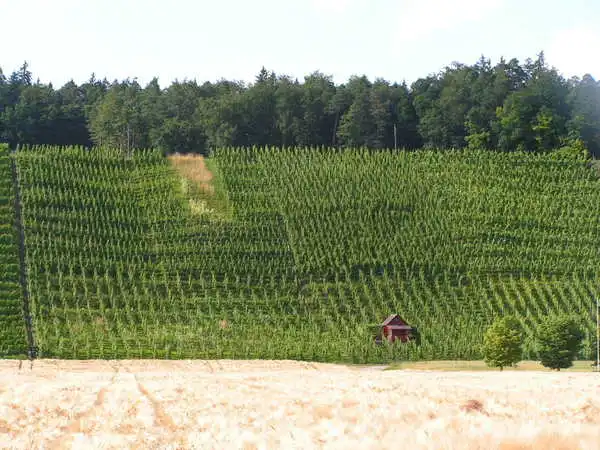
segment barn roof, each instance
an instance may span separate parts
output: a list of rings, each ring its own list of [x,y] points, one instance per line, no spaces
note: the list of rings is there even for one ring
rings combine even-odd
[[[381,325],[386,326],[384,325],[388,325],[396,319],[403,323],[401,324],[409,325],[397,314],[392,314],[388,316]]]

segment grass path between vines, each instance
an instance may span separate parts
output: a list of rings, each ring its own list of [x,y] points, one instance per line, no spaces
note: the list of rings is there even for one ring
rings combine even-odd
[[[168,159],[173,166],[180,174],[188,180],[195,183],[207,194],[211,194],[214,192],[214,188],[212,184],[213,175],[207,167],[203,156],[192,154],[174,154],[168,156]]]

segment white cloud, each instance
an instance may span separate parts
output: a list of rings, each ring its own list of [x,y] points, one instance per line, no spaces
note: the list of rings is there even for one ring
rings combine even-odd
[[[408,42],[417,40],[437,32],[455,29],[467,23],[483,19],[504,5],[506,0],[407,0],[398,8],[397,39],[401,42]]]
[[[551,43],[545,54],[547,60],[550,65],[555,67],[567,77],[576,76],[582,76],[589,73],[597,79],[600,79],[600,60],[595,56],[594,50],[600,48],[600,31],[591,27],[572,27],[558,32]]]
[[[350,7],[354,0],[312,0],[313,7],[318,10],[322,12],[333,13],[340,13],[346,11]]]

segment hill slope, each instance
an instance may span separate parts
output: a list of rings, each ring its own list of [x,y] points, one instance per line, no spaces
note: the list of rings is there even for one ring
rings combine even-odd
[[[158,152],[139,152],[129,158],[115,151],[43,148],[20,151],[17,160],[21,176],[28,268],[37,343],[42,356],[70,358],[170,357],[175,358],[263,358],[379,362],[395,358],[478,359],[482,332],[498,313],[517,314],[529,338],[539,318],[555,311],[567,311],[580,316],[588,332],[583,357],[591,357],[593,296],[598,293],[600,184],[595,173],[583,162],[553,160],[552,156],[474,152],[390,152],[254,149],[223,149],[209,162],[215,171],[213,196],[224,199],[199,212],[188,184]],[[421,344],[374,346],[370,328],[391,313],[399,313],[421,332]],[[527,342],[526,357],[532,357],[531,341]],[[217,210],[226,203],[227,213]]]

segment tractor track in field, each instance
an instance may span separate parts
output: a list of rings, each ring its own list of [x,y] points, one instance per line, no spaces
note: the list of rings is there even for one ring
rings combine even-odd
[[[434,372],[430,370],[405,370],[380,372],[377,365],[341,365],[285,360],[238,360],[204,361],[155,361],[151,360],[93,361],[36,360],[32,370],[21,370],[17,361],[0,361],[0,398],[0,448],[28,449],[75,449],[292,448],[326,448],[339,449],[370,448],[395,448],[398,442],[415,449],[438,448],[543,449],[552,448],[597,450],[600,437],[598,389],[600,381],[593,373],[526,371],[510,373],[494,371]],[[407,403],[415,406],[406,411]]]
[[[180,429],[175,423],[172,418],[164,409],[161,402],[141,383],[137,375],[134,375],[137,387],[141,394],[148,400],[152,407],[154,414],[154,424],[173,432],[180,430]]]
[[[117,367],[113,365],[114,373],[108,383],[100,388],[92,405],[92,406],[74,415],[74,416],[68,424],[60,428],[60,434],[48,444],[48,449],[53,450],[58,450],[64,448],[65,441],[69,439],[73,433],[77,433],[85,431],[82,426],[82,422],[97,415],[100,409],[104,409],[106,401],[106,396],[110,389],[116,385],[116,381],[120,371]]]
[[[129,369],[125,368],[126,373],[130,373],[133,377],[135,381],[137,389],[144,399],[146,399],[151,406],[154,417],[154,426],[164,429],[169,438],[169,444],[177,443],[179,448],[189,448],[187,437],[184,435],[185,429],[177,425],[171,416],[166,411],[163,406],[163,403],[154,396],[150,391],[140,380],[137,373],[131,373]]]

